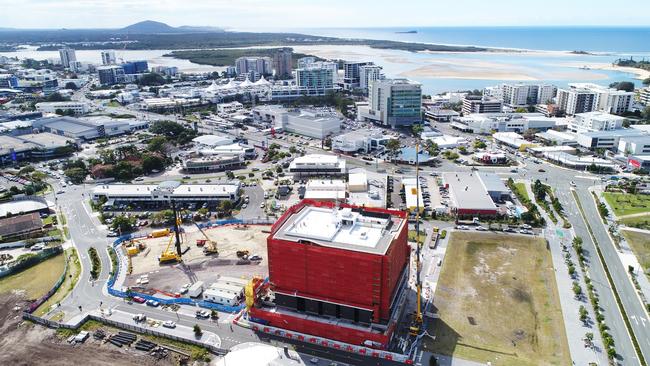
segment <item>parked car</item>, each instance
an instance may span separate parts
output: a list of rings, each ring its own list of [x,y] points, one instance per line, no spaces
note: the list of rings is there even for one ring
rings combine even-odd
[[[148,300],[147,302],[146,300],[146,305],[153,307],[157,307],[161,304],[157,301],[153,300]]]
[[[137,322],[142,322],[146,320],[146,315],[140,313],[133,316],[133,320]]]
[[[259,255],[253,255],[249,257],[249,260],[254,261],[261,261],[262,259],[263,258]]]
[[[478,231],[487,231],[488,229],[483,226],[477,226],[476,229]]]
[[[172,328],[172,329],[176,327],[176,323],[173,321],[169,320],[162,323],[162,326],[168,328]]]
[[[207,310],[197,310],[196,313],[196,317],[200,319],[203,318],[209,318],[211,313]]]
[[[134,296],[133,299],[134,302],[139,303],[145,303],[146,301],[145,299],[139,296]]]

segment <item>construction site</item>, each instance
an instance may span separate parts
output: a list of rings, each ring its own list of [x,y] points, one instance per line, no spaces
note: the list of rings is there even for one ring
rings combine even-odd
[[[174,294],[185,284],[200,281],[207,283],[216,281],[220,276],[227,276],[251,279],[253,276],[268,277],[268,267],[266,240],[270,227],[266,225],[227,225],[202,228],[196,225],[179,226],[180,258],[176,246],[176,236],[174,231],[165,229],[152,232],[148,237],[125,242],[123,246],[129,257],[130,265],[125,285],[129,287],[158,290]]]

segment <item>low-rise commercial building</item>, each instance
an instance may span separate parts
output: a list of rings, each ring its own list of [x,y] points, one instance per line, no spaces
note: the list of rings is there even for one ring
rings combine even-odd
[[[221,171],[238,169],[245,166],[245,160],[243,155],[231,155],[219,154],[221,155],[209,156],[205,156],[192,158],[188,158],[183,161],[183,171],[192,174],[198,174],[217,171]]]
[[[328,108],[317,108],[289,109],[279,106],[272,106],[262,106],[254,108],[253,113],[253,117],[255,121],[271,124],[274,128],[289,132],[319,139],[338,134],[341,129],[342,118],[334,111]]]
[[[646,172],[650,172],[650,155],[637,155],[635,156],[630,156],[629,155],[627,164],[629,168],[634,169],[638,169],[642,170]]]
[[[103,116],[83,118],[66,117],[43,118],[35,120],[32,125],[34,129],[72,138],[82,140],[89,140],[131,133],[140,130],[148,129],[149,125],[148,121],[133,119],[115,119]]]
[[[628,128],[629,129],[606,130],[602,131],[584,132],[577,134],[577,141],[579,145],[590,150],[601,149],[607,149],[615,151],[618,148],[620,139],[623,138],[640,137],[647,136],[647,134],[639,130]]]
[[[556,146],[578,146],[576,134],[574,134],[552,130],[547,130],[547,131],[534,134],[537,138],[549,144]]]
[[[346,200],[347,191],[345,181],[338,179],[331,179],[327,180],[317,179],[311,179],[306,183],[304,198],[322,201],[337,201],[342,202]]]
[[[451,203],[451,211],[461,218],[486,217],[492,217],[498,215],[498,209],[480,176],[472,172],[450,172],[443,174],[443,181],[448,186]]]
[[[382,130],[374,130],[356,130],[339,135],[332,138],[332,150],[347,153],[363,152],[366,153],[376,150],[383,150],[385,145],[390,139],[390,137],[383,134]]]
[[[595,166],[604,169],[614,170],[616,168],[616,164],[604,159],[591,156],[577,156],[561,151],[550,151],[542,153],[543,157],[557,164],[575,169],[584,170],[592,166]]]
[[[526,140],[522,136],[517,133],[511,132],[498,132],[493,134],[493,137],[496,142],[516,149],[519,149],[531,146],[535,145],[534,144]]]
[[[137,204],[152,207],[168,207],[171,201],[181,204],[201,204],[216,205],[223,201],[235,202],[239,199],[240,187],[240,182],[233,182],[209,184],[182,184],[176,181],[168,181],[158,184],[107,184],[97,185],[92,192],[92,199],[96,202],[104,201],[106,206],[112,206],[122,204]]]
[[[68,155],[74,152],[72,148],[76,146],[75,140],[54,134],[48,133],[40,133],[36,134],[27,134],[15,136],[0,135],[0,165],[5,165],[12,164],[31,159],[48,159]]]
[[[55,113],[58,111],[67,112],[71,112],[77,115],[82,115],[90,112],[90,105],[84,102],[70,101],[64,101],[62,102],[42,102],[35,105],[37,111],[44,113]]]
[[[607,113],[597,111],[595,112],[590,112],[577,114],[571,119],[569,121],[567,128],[569,131],[579,133],[583,132],[606,131],[621,129],[626,118]]]
[[[424,116],[426,120],[433,122],[450,122],[454,119],[460,116],[461,114],[451,109],[445,109],[438,107],[429,107],[425,109]]]
[[[294,159],[289,165],[288,172],[294,176],[294,178],[313,177],[338,177],[347,175],[346,165],[346,161],[334,155],[314,154],[308,154]]]
[[[622,137],[619,139],[617,151],[625,154],[636,155],[650,155],[650,135],[643,135],[641,136],[632,136]]]
[[[462,112],[463,116],[467,116],[471,114],[478,113],[501,113],[503,110],[503,101],[500,99],[483,96],[467,95],[462,100]]]
[[[559,123],[563,123],[564,119],[547,117],[539,113],[473,113],[456,119],[455,123],[465,125],[465,129],[474,133],[485,134],[490,134],[494,132],[511,132],[522,133],[528,130],[544,131],[556,127]]]

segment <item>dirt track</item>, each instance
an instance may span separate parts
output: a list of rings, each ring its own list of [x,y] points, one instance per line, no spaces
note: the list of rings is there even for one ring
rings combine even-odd
[[[90,365],[137,365],[141,366],[154,365],[168,365],[172,363],[166,360],[158,361],[146,355],[136,355],[129,351],[118,349],[109,344],[100,344],[91,337],[85,344],[73,346],[60,339],[54,330],[22,321],[21,312],[13,310],[17,305],[23,307],[25,303],[20,295],[14,294],[0,294],[0,350],[0,365]]]

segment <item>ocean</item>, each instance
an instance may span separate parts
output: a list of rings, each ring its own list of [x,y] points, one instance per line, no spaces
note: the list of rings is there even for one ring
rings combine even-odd
[[[454,52],[418,53],[397,50],[375,49],[365,46],[293,46],[296,52],[308,53],[327,59],[340,59],[358,61],[372,61],[382,66],[387,77],[404,77],[421,82],[424,94],[434,94],[457,90],[479,89],[505,82],[548,83],[562,87],[575,82],[592,82],[603,86],[619,81],[631,81],[641,87],[641,79],[650,75],[637,75],[630,70],[612,69],[612,63],[619,58],[650,59],[650,27],[435,27],[403,27],[399,28],[337,28],[285,29],[244,29],[239,31],[264,32],[295,32],[314,35],[350,38],[381,39],[399,41],[439,44],[471,45],[496,48],[530,50],[525,52],[492,52],[458,53]],[[164,50],[144,50],[140,51],[118,50],[118,58],[126,60],[147,59],[151,66],[158,65],[178,66],[181,71],[195,72],[220,71],[224,68],[195,64],[188,61],[161,56],[169,52]],[[58,58],[58,51],[37,51],[31,47],[17,52],[0,53],[7,56],[26,57],[38,59]],[[82,61],[99,63],[100,50],[94,51],[77,51],[77,58]],[[586,51],[590,54],[575,54],[570,51]],[[399,33],[412,30],[418,33]]]
[[[650,27],[400,27],[398,28],[321,28],[287,29],[282,30],[315,35],[345,38],[354,38],[455,45],[468,45],[499,48],[507,48],[552,51],[581,51],[626,54],[650,53]],[[418,33],[403,33],[409,31],[415,31]]]

